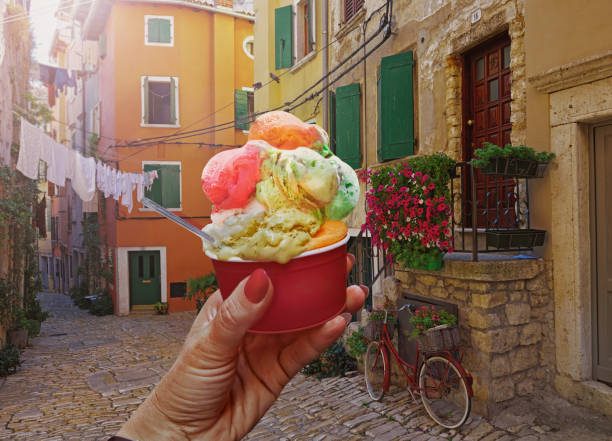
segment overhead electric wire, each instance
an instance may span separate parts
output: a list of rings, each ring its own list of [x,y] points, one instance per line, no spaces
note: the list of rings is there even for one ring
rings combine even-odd
[[[387,27],[387,32],[383,40],[350,67],[329,83],[327,87],[337,81],[353,69],[382,44],[390,36],[389,27],[389,20],[388,16],[375,33],[371,36],[354,51],[326,75],[292,100],[274,108],[263,111],[250,115],[246,122],[252,122],[256,117],[261,115],[270,111],[284,109],[291,111],[298,107],[315,98],[322,93],[324,89],[314,92],[300,102],[296,104],[295,103],[299,98],[304,96],[307,92],[313,89],[325,79],[331,75],[350,60],[354,55],[369,43]],[[205,135],[229,129],[234,128],[236,122],[235,120],[183,133],[179,136],[174,136],[160,137],[155,139],[167,141],[177,140],[191,138],[195,136]],[[149,144],[156,144],[157,141],[144,142],[127,144],[129,146],[141,146]],[[376,10],[368,17],[368,21],[377,13],[384,8],[388,6],[388,2]]]
[[[300,98],[307,94],[311,90],[321,83],[347,62],[354,56],[366,45],[372,41],[384,28],[384,26],[380,26],[377,32],[372,35],[354,51],[346,57],[333,69],[303,92],[289,101],[277,107],[249,115],[247,122],[252,122],[256,117],[268,112],[285,108],[296,102]],[[183,139],[174,136],[192,134],[196,134],[192,136],[200,134],[209,134],[211,129],[227,130],[234,127],[236,121],[234,120],[207,127],[188,131],[181,131],[177,132],[173,135],[169,135],[145,138],[142,138],[135,143],[130,143],[126,146],[136,146],[143,145],[140,141],[144,142],[163,139]],[[345,37],[359,27],[359,25],[355,25],[340,37],[337,38],[315,52],[318,53]],[[388,1],[379,7],[370,14],[366,20],[367,21],[371,20],[374,15],[379,13],[384,8],[388,8]],[[277,77],[279,78],[291,71],[287,69]],[[261,87],[264,88],[275,80],[270,80]],[[234,103],[232,101],[228,106]],[[124,146],[115,146],[119,148]],[[202,133],[199,132],[206,131]]]

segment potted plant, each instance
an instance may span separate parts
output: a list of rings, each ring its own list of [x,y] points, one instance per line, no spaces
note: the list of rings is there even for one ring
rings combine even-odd
[[[410,317],[409,321],[413,327],[413,329],[409,337],[411,339],[419,338],[419,350],[426,352],[435,352],[456,349],[460,344],[460,339],[457,326],[457,319],[455,315],[441,308],[437,309],[433,306],[422,306]]]
[[[482,173],[488,175],[505,176],[519,178],[538,178],[542,177],[550,161],[555,157],[555,153],[541,152],[537,152],[532,148],[523,145],[515,146],[507,144],[504,148],[491,143],[485,142],[482,148],[474,150],[475,157],[471,162],[474,167],[480,169]]]
[[[218,285],[215,273],[209,273],[207,275],[187,280],[187,290],[186,299],[190,300],[195,297],[197,311],[199,312],[208,298],[218,289]]]
[[[444,253],[453,251],[452,243],[450,190],[449,185],[451,172],[455,167],[455,161],[442,153],[416,157],[406,162],[376,170],[367,170],[359,174],[361,179],[371,185],[366,194],[367,211],[365,224],[361,228],[370,232],[373,245],[384,250],[388,257],[401,266],[429,270],[439,270],[442,266]]]
[[[18,309],[16,312],[16,319],[15,326],[7,332],[7,340],[9,344],[12,344],[22,349],[26,347],[28,343],[28,337],[30,333],[30,327],[33,334],[35,330],[34,327],[30,322],[25,316],[23,309]]]
[[[158,302],[154,304],[154,309],[157,315],[164,315],[168,314],[168,303],[166,302]]]
[[[367,322],[363,335],[368,339],[373,340],[378,340],[382,338],[382,333],[385,316],[385,309],[391,309],[392,305],[387,304],[383,307],[379,305],[369,314],[366,320]],[[396,325],[398,321],[397,315],[391,313],[387,313],[387,323],[388,331],[390,336],[394,335]]]
[[[0,351],[0,377],[3,377],[12,374],[16,372],[17,367],[21,365],[20,354],[19,348],[15,345],[9,343],[3,347]]]

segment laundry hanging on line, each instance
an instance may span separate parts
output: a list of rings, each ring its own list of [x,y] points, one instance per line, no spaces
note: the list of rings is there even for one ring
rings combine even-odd
[[[85,202],[91,201],[94,197],[97,189],[107,197],[112,196],[117,202],[121,198],[122,205],[126,206],[131,214],[133,206],[133,191],[137,191],[136,201],[141,202],[144,195],[145,188],[149,189],[158,175],[156,170],[141,174],[135,173],[124,173],[90,157],[84,157],[79,153],[57,142],[38,127],[21,118],[20,145],[17,168],[25,176],[31,179],[38,179],[39,164],[42,159],[47,165],[47,181],[59,186],[65,186],[66,179],[70,179],[75,193]]]
[[[73,87],[76,94],[77,89],[77,85],[76,81],[78,72],[74,70],[69,71],[68,69],[42,64],[39,63],[39,80],[48,87],[48,102],[49,106],[53,107],[55,103],[55,98],[62,92],[66,91],[68,87]]]

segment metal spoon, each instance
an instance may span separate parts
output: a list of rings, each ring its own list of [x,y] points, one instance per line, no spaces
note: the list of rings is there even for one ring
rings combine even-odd
[[[186,221],[182,218],[176,215],[165,208],[153,201],[148,198],[144,197],[141,202],[145,206],[155,211],[161,215],[181,226],[202,239],[206,240],[212,244],[216,244],[216,240],[211,236],[199,229],[195,226]]]

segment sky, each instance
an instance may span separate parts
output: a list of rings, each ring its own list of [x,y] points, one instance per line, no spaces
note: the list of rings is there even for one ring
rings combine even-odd
[[[59,0],[31,0],[30,12],[34,41],[35,47],[33,53],[35,60],[42,63],[50,63],[49,56],[49,51],[51,42],[56,25],[54,14],[58,6]]]

